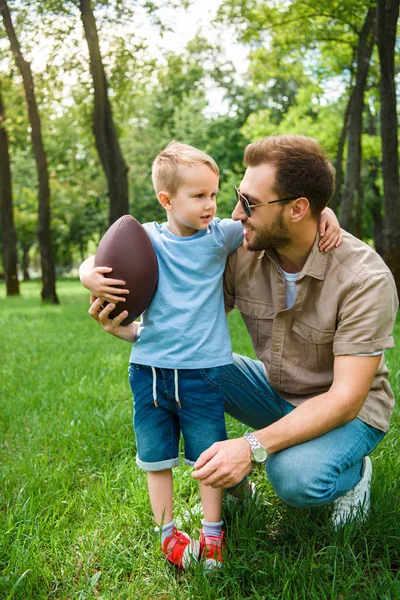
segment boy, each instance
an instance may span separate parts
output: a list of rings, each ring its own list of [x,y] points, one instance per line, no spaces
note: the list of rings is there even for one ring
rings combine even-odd
[[[173,495],[172,467],[179,464],[178,445],[181,431],[185,442],[185,464],[193,465],[201,453],[215,442],[226,439],[222,386],[219,367],[232,362],[230,339],[224,308],[222,281],[226,259],[243,241],[242,224],[228,219],[215,219],[219,174],[218,168],[213,158],[190,146],[173,142],[154,159],[152,174],[153,184],[159,201],[167,213],[167,223],[148,223],[144,226],[152,241],[159,261],[159,279],[157,291],[150,306],[142,316],[141,325],[119,326],[127,312],[111,321],[107,318],[115,305],[109,304],[102,310],[100,298],[112,302],[124,301],[123,295],[129,291],[113,287],[124,282],[103,277],[112,270],[104,267],[93,268],[93,257],[84,262],[80,270],[81,281],[98,300],[93,303],[89,312],[110,333],[134,343],[131,353],[129,379],[134,398],[134,423],[137,445],[137,465],[147,471],[149,495],[156,523],[161,527],[162,549],[167,559],[183,570],[192,559],[203,558],[208,569],[221,565],[224,540],[223,523],[221,519],[222,491],[200,483],[200,492],[204,516],[199,543],[175,528],[172,509]],[[333,214],[322,242],[326,251],[339,242],[340,230]]]

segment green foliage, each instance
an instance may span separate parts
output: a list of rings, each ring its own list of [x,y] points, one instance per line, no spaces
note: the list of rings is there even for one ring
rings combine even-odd
[[[163,18],[164,2],[128,2],[124,0],[97,0],[93,2],[114,117],[124,157],[129,169],[130,210],[139,221],[164,220],[165,215],[156,199],[151,182],[151,165],[158,152],[173,138],[200,147],[216,159],[221,169],[219,216],[229,216],[234,204],[233,186],[239,184],[243,171],[243,150],[247,143],[264,135],[297,133],[317,138],[335,161],[351,86],[354,80],[357,40],[369,3],[364,0],[339,1],[291,0],[223,0],[210,36],[209,31],[196,32],[184,51],[153,53],[154,40],[145,38],[137,25],[139,14],[150,12],[161,36],[166,26]],[[67,270],[79,263],[107,227],[108,205],[106,182],[98,159],[91,125],[93,102],[89,65],[77,0],[33,0],[28,4],[10,0],[9,5],[24,51],[29,59],[46,39],[47,60],[36,66],[35,87],[39,102],[52,191],[52,223],[55,259],[59,269]],[[15,209],[20,248],[30,246],[35,256],[37,180],[31,148],[25,99],[20,79],[9,54],[7,42],[0,44],[0,69],[8,118],[6,124],[10,141]],[[365,201],[363,212],[363,237],[372,239],[372,206],[381,201],[382,177],[380,167],[381,151],[378,86],[379,75],[378,56],[374,50],[369,71],[362,145],[363,159],[362,172]],[[231,57],[222,54],[221,45],[226,33],[240,42],[243,55],[248,57],[247,71],[239,75]],[[221,114],[209,105],[207,89],[223,90],[224,108]],[[379,166],[370,170],[369,163]]]
[[[320,87],[310,83],[309,87],[304,86],[298,94],[296,103],[289,107],[284,117],[279,124],[275,123],[268,109],[250,115],[242,130],[245,136],[252,140],[268,135],[288,134],[295,132],[317,139],[324,147],[331,159],[335,158],[340,130],[337,126],[342,117],[343,109],[339,103],[321,105],[321,99],[322,91]]]

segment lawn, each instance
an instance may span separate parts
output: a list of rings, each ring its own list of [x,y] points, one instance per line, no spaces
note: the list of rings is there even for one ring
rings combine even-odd
[[[329,520],[329,508],[299,512],[283,504],[274,494],[262,470],[252,474],[261,492],[259,502],[225,506],[224,515],[228,536],[229,559],[221,571],[207,574],[199,565],[185,573],[177,573],[160,555],[157,537],[154,532],[144,473],[136,467],[131,398],[127,377],[129,345],[106,334],[87,315],[88,294],[74,281],[59,281],[60,307],[39,304],[40,286],[34,282],[22,285],[22,298],[5,299],[5,286],[0,284],[0,599],[85,599],[246,600],[400,599],[400,417],[397,409],[390,432],[374,453],[373,506],[370,518],[360,527],[349,526],[336,534]],[[187,531],[194,532],[200,525],[195,509],[198,502],[197,489],[187,468],[181,467],[175,470],[177,517]],[[231,314],[230,323],[235,352],[252,353],[251,345],[238,314]],[[386,352],[396,396],[400,393],[399,348]],[[229,418],[228,427],[231,436],[240,435],[245,428]],[[400,341],[400,323],[395,334]]]

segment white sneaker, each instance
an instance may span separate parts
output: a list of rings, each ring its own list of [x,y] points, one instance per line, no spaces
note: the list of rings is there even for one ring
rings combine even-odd
[[[361,521],[364,521],[368,514],[370,507],[370,488],[372,476],[372,463],[369,456],[365,456],[363,460],[364,466],[364,470],[362,478],[356,486],[348,492],[334,501],[334,508],[332,516],[332,520],[335,528],[338,529],[353,519],[357,518]]]
[[[254,482],[247,481],[246,484],[234,489],[235,490],[228,489],[224,491],[223,501],[226,508],[230,510],[235,508],[244,503],[251,502],[258,502],[260,498],[258,491]]]
[[[256,486],[254,482],[246,481],[246,483],[236,488],[226,490],[226,496],[231,499],[240,501],[251,500],[255,498],[257,494],[257,490]]]

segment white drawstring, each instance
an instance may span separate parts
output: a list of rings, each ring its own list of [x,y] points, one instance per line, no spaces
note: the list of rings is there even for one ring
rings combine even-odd
[[[157,382],[157,378],[156,369],[155,367],[151,367],[153,376],[153,401],[155,406],[158,407],[157,394],[156,386]],[[177,404],[180,409],[181,405],[179,397],[178,378],[178,370],[174,368],[174,372],[175,394],[175,399]]]
[[[153,375],[153,401],[155,406],[158,407],[157,395],[156,386],[157,378],[156,373],[156,369],[153,367],[151,367]]]
[[[179,408],[181,408],[181,404],[179,399],[178,380],[178,370],[176,369],[174,369],[174,373],[175,391],[175,396],[176,402]]]

